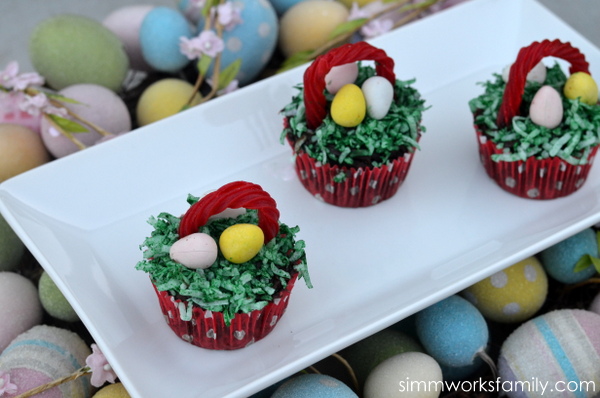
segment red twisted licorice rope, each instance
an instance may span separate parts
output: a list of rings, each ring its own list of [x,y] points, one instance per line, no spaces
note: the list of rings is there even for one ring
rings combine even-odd
[[[384,51],[373,46],[361,40],[361,42],[346,44],[331,50],[327,53],[316,58],[304,74],[304,100],[306,111],[307,126],[311,129],[315,130],[326,116],[328,111],[326,99],[323,93],[326,85],[325,77],[332,67],[363,60],[375,61],[377,75],[384,77],[394,86],[395,82],[394,66],[394,62]]]
[[[497,116],[497,126],[501,128],[510,124],[514,116],[518,115],[526,82],[527,75],[544,57],[551,56],[563,59],[570,63],[570,73],[581,72],[589,73],[589,65],[584,56],[577,48],[572,47],[570,43],[564,43],[558,40],[551,41],[545,40],[541,42],[534,42],[530,45],[521,49],[518,54],[515,63],[510,67],[509,79],[503,96],[502,103]]]
[[[235,181],[227,184],[203,197],[189,208],[187,212],[182,216],[179,227],[178,232],[180,238],[198,232],[199,228],[207,223],[210,216],[215,215],[229,208],[239,208],[254,209],[258,211],[258,226],[264,231],[264,242],[267,243],[277,235],[279,231],[279,210],[277,209],[275,200],[257,184],[243,181]]]

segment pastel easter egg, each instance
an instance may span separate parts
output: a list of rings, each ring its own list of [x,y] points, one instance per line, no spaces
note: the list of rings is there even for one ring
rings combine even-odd
[[[95,20],[83,16],[66,14],[54,16],[43,21],[37,25],[30,36],[29,47],[29,52],[32,64],[37,72],[43,76],[50,87],[59,90],[71,85],[84,83],[97,84],[114,91],[119,91],[129,69],[129,62],[128,57],[119,38],[111,31]]]
[[[361,88],[365,98],[368,115],[374,119],[379,120],[386,116],[392,104],[394,93],[394,88],[391,83],[387,79],[380,76],[372,76],[365,81],[362,85]]]
[[[262,249],[264,242],[264,233],[261,228],[253,224],[234,224],[224,230],[219,238],[219,247],[225,259],[231,262],[240,264],[251,260]]]
[[[548,282],[546,274],[539,260],[534,257],[529,257],[465,289],[461,294],[478,308],[484,317],[490,320],[503,323],[512,323],[525,321],[534,315],[542,306],[546,299],[548,291]]]
[[[75,322],[79,320],[78,315],[54,282],[48,274],[44,271],[40,277],[38,284],[38,291],[41,304],[45,311],[54,318],[68,322]]]
[[[594,79],[589,74],[582,72],[576,72],[569,76],[563,88],[563,92],[566,97],[570,99],[574,99],[579,98],[581,102],[592,106],[598,102],[598,87]]]
[[[143,21],[147,15],[154,7],[153,5],[139,4],[141,5],[129,5],[117,8],[104,18],[102,24],[114,33],[122,42],[129,59],[131,69],[143,71],[149,71],[152,69],[144,59],[141,48],[140,39],[140,29]]]
[[[555,128],[561,124],[563,117],[563,108],[562,99],[558,91],[551,86],[544,85],[535,94],[530,105],[529,113],[530,119],[536,124],[551,129]]]
[[[65,329],[46,325],[37,325],[16,337],[0,356],[0,371],[10,373],[10,381],[18,387],[15,396],[73,373],[86,365],[85,360],[91,353],[90,349],[80,336],[73,332]],[[52,388],[43,393],[43,397],[62,398],[89,398],[92,394],[92,388],[88,378],[82,377]]]
[[[315,397],[324,398],[358,398],[358,395],[349,387],[337,379],[327,375],[321,374],[302,374],[291,378],[280,386],[273,394],[270,398],[311,398]]]
[[[144,59],[151,67],[158,71],[174,73],[179,71],[185,67],[190,61],[180,50],[180,37],[192,38],[193,31],[189,23],[181,13],[171,8],[163,6],[158,6],[149,11],[143,20],[139,30],[139,39],[141,51]]]
[[[41,113],[37,115],[32,115],[20,109],[19,104],[21,101],[22,97],[13,93],[7,93],[0,90],[0,124],[16,124],[21,125],[39,133],[40,129]]]
[[[567,284],[582,282],[593,276],[596,272],[595,268],[591,266],[583,270],[576,272],[574,270],[577,263],[583,256],[587,255],[597,257],[599,254],[595,230],[588,228],[540,252],[538,256],[544,268],[549,276],[558,281]]]
[[[25,251],[25,247],[23,243],[0,213],[0,271],[10,271],[14,270],[18,267],[19,263],[22,258]]]
[[[426,352],[442,364],[453,367],[466,366],[472,364],[480,353],[484,352],[488,344],[489,332],[485,319],[473,304],[458,295],[453,295],[416,313],[416,327],[418,337]]]
[[[32,281],[22,275],[12,272],[0,272],[0,319],[3,319],[0,323],[0,353],[20,334],[38,324],[42,321],[43,311],[38,296],[38,292]]]
[[[279,47],[283,54],[288,57],[298,52],[317,49],[329,41],[331,34],[338,25],[347,21],[349,14],[349,9],[337,1],[321,0],[312,0],[299,2],[290,8],[280,19],[279,42]]]
[[[51,159],[39,134],[24,126],[13,124],[0,124],[0,182],[46,163]]]
[[[218,255],[218,249],[216,241],[209,235],[205,233],[194,233],[180,239],[173,244],[170,249],[170,255],[171,259],[189,268],[200,268],[204,269],[210,267],[215,261]]]
[[[92,398],[130,398],[130,395],[121,382],[115,382],[117,383],[107,385],[103,387],[94,394]]]
[[[344,85],[354,83],[358,76],[358,64],[355,62],[346,64],[332,67],[330,71],[325,76],[326,87],[329,93],[336,94]]]
[[[541,61],[537,64],[536,64],[528,74],[526,80],[530,82],[534,82],[542,84],[545,82],[547,74],[547,69],[544,63]],[[510,69],[512,66],[512,64],[508,64],[502,71],[502,75],[504,82],[508,82],[509,78]]]
[[[237,60],[241,60],[241,65],[236,78],[241,86],[253,81],[260,73],[271,59],[277,44],[277,40],[279,32],[279,27],[277,15],[269,0],[245,0],[232,3],[234,7],[240,7],[240,23],[233,25],[231,29],[225,28],[222,35],[225,48],[221,54],[221,71]],[[204,26],[204,19],[199,22],[199,30]],[[209,73],[213,72],[211,67]]]
[[[197,92],[194,94],[194,86],[185,80],[174,78],[166,78],[153,83],[144,90],[137,103],[136,110],[137,121],[140,126],[144,126],[173,115],[181,111],[191,97],[193,96],[192,106],[197,104],[201,99]]]
[[[443,378],[441,369],[437,361],[429,355],[419,352],[407,352],[389,358],[378,365],[369,375],[365,383],[363,398],[396,397],[436,398],[440,395]]]
[[[590,398],[596,396],[600,391],[600,315],[585,310],[564,309],[552,311],[534,318],[526,322],[513,331],[503,343],[497,363],[499,375],[502,381],[503,391],[510,397],[573,397]]]
[[[423,349],[416,339],[398,330],[387,328],[351,345],[340,352],[340,355],[349,363],[353,370],[360,386],[363,386],[367,377],[375,367],[385,360],[401,353],[415,351],[423,351]]]
[[[116,134],[130,131],[132,124],[130,114],[126,105],[122,99],[112,91],[102,86],[93,84],[76,84],[63,89],[58,93],[80,103],[64,103],[65,108],[69,109],[80,117],[105,130],[110,133]],[[58,158],[66,156],[80,150],[80,148],[57,129],[48,118],[43,118],[41,125],[41,136],[48,151],[54,156]],[[104,136],[89,124],[78,122],[89,131],[74,134],[76,139],[88,147],[93,145]],[[75,120],[71,117],[67,116],[68,119]]]
[[[330,110],[332,119],[338,124],[344,127],[354,127],[362,122],[366,114],[366,102],[362,91],[356,84],[347,84],[340,89],[333,99]]]

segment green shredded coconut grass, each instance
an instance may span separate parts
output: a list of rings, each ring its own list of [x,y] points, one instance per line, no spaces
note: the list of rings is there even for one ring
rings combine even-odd
[[[419,147],[417,142],[421,133],[426,131],[425,127],[420,125],[423,111],[427,109],[418,91],[410,85],[416,80],[407,81],[396,80],[394,89],[395,99],[387,115],[380,120],[373,119],[367,114],[361,124],[352,128],[343,127],[335,123],[329,114],[315,131],[307,129],[302,84],[295,87],[299,92],[280,113],[288,119],[290,125],[282,131],[281,138],[282,145],[287,137],[294,143],[302,143],[301,147],[310,156],[324,164],[347,166],[365,166],[380,167],[408,152],[412,152]],[[366,79],[377,74],[372,66],[363,66],[359,65],[359,75],[355,83],[360,87]],[[325,90],[325,93],[329,106],[334,97]]]
[[[170,246],[179,239],[177,232],[180,219],[170,214],[162,212],[156,217],[151,217],[147,222],[154,227],[150,237],[146,238],[140,248],[143,252],[144,260],[137,263],[136,268],[149,274],[158,291],[167,291],[173,296],[211,311],[223,313],[226,324],[230,323],[237,313],[247,313],[265,307],[289,280],[293,272],[297,271],[308,287],[312,289],[306,261],[304,240],[295,240],[295,236],[299,231],[299,227],[289,227],[281,222],[279,234],[264,246],[254,258],[246,263],[236,264],[227,261],[220,252],[213,266],[206,269],[190,269],[172,260],[169,255]],[[216,219],[201,227],[199,231],[213,236],[217,241],[222,231],[233,224],[244,223],[258,224],[258,216],[256,210],[247,210],[247,212],[235,218]],[[188,202],[193,203],[198,199],[190,195]],[[181,312],[182,319],[186,318],[188,314]]]
[[[576,99],[571,100],[561,95],[563,99],[564,116],[561,125],[553,129],[539,126],[532,122],[527,113],[535,93],[541,88],[542,84],[533,82],[527,82],[521,107],[523,116],[514,117],[511,125],[498,129],[496,125],[496,120],[506,85],[500,74],[494,74],[494,80],[480,83],[484,88],[484,93],[469,102],[469,106],[474,115],[474,122],[504,153],[491,156],[494,161],[513,161],[524,160],[533,156],[539,159],[558,157],[569,163],[576,165],[586,164],[588,156],[592,149],[600,143],[600,105],[588,105]],[[567,77],[556,62],[553,67],[548,68],[546,81],[542,85],[550,85],[562,94]]]

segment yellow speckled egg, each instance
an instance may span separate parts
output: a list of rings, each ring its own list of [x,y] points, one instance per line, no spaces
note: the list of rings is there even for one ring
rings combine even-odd
[[[35,132],[27,127],[15,124],[0,124],[0,182],[34,168],[50,161],[50,156],[45,147],[39,133]]]
[[[547,276],[539,260],[534,257],[529,257],[469,287],[463,291],[463,296],[474,304],[487,319],[503,323],[514,323],[524,321],[532,317],[543,305],[547,296],[548,286]]]
[[[140,126],[144,126],[175,114],[181,110],[193,93],[193,85],[186,81],[175,78],[167,78],[157,81],[146,88],[140,97],[136,109],[137,121]],[[192,105],[198,104],[200,97],[197,93]]]
[[[219,239],[219,245],[222,255],[229,261],[238,264],[246,262],[256,256],[263,246],[264,242],[264,234],[261,228],[253,224],[235,224],[225,229],[222,233]]]
[[[330,35],[336,27],[347,20],[349,13],[348,9],[341,2],[325,0],[310,0],[297,3],[287,10],[280,19],[279,40],[279,46],[286,58],[300,51],[315,50],[330,40]]]
[[[568,77],[563,90],[565,96],[570,99],[580,98],[580,101],[589,105],[597,104],[598,100],[598,87],[594,79],[589,74],[582,72],[577,72]]]
[[[362,91],[356,84],[347,84],[340,89],[333,99],[331,106],[331,118],[338,124],[345,127],[354,127],[361,123],[366,114],[366,101]]]

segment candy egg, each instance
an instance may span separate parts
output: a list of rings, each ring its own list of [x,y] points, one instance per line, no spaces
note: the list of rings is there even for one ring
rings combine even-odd
[[[287,12],[280,18],[279,41],[278,46],[283,53],[287,58],[298,52],[316,49],[329,41],[331,34],[337,26],[347,21],[349,14],[349,10],[342,4],[336,1],[322,0],[313,0],[309,1],[302,1],[289,8]]]
[[[418,336],[426,352],[442,364],[454,367],[467,366],[473,364],[478,354],[484,352],[488,343],[489,333],[486,321],[476,307],[460,296],[453,295],[416,313],[416,326]]]
[[[563,91],[565,96],[570,99],[580,98],[580,101],[589,105],[595,105],[598,101],[598,87],[594,79],[589,74],[582,72],[577,72],[570,75],[564,86]]]
[[[361,123],[366,114],[366,102],[362,91],[356,84],[347,84],[341,88],[335,96],[331,104],[331,117],[336,123],[344,127],[354,127]]]
[[[378,365],[369,375],[365,383],[364,390],[364,398],[395,397],[435,398],[440,395],[443,378],[441,368],[435,359],[425,353],[417,352],[407,352],[389,358]]]
[[[328,375],[316,374],[303,374],[294,377],[282,384],[274,393],[271,398],[311,398],[315,397],[324,398],[358,398],[358,396],[346,385],[340,381]]]
[[[234,224],[223,231],[219,239],[219,246],[224,257],[229,261],[235,263],[243,263],[252,259],[261,249],[264,243],[264,233],[261,228],[253,224]]]
[[[575,266],[582,256],[586,255],[598,257],[598,245],[595,232],[592,228],[588,228],[544,250],[539,253],[539,258],[544,268],[549,276],[558,281],[566,284],[582,282],[593,276],[597,272],[592,265],[582,271],[574,272]]]
[[[530,82],[536,82],[542,84],[545,82],[547,74],[547,68],[541,60],[527,75],[526,80]],[[502,75],[504,82],[508,82],[509,78],[510,69],[512,64],[506,66],[503,70]]]
[[[147,13],[139,29],[139,38],[141,50],[144,60],[157,71],[176,73],[191,61],[180,51],[180,38],[185,37],[190,38],[193,33],[192,29],[184,16],[179,12],[168,7],[160,6],[154,8]]]
[[[529,111],[529,115],[532,121],[537,125],[552,129],[560,125],[563,118],[563,108],[562,99],[558,91],[551,86],[545,85],[540,88],[535,95],[531,103]]]
[[[216,260],[218,253],[218,249],[216,241],[210,235],[203,233],[194,233],[180,239],[173,244],[170,249],[170,255],[171,259],[189,268],[200,268],[204,269],[210,267]]]
[[[325,76],[326,88],[331,94],[335,94],[339,91],[341,87],[347,84],[354,83],[358,75],[358,64],[354,62],[346,64],[333,67],[331,69]]]
[[[392,104],[394,93],[394,89],[391,83],[387,79],[380,76],[372,76],[364,82],[361,88],[365,98],[367,110],[367,112],[372,119],[380,120],[387,114]]]
[[[529,257],[469,287],[463,291],[463,296],[476,306],[484,317],[493,321],[507,323],[522,322],[534,315],[543,305],[547,296],[548,288],[547,276],[540,262],[534,257]]]

